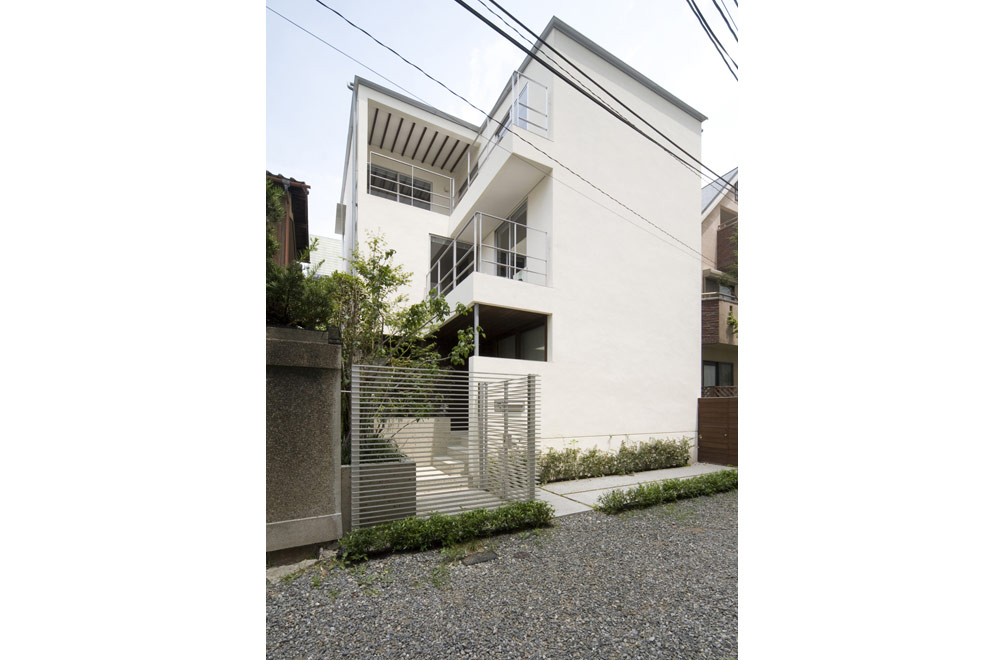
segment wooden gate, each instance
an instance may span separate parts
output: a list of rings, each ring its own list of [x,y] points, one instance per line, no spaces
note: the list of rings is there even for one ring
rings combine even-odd
[[[698,398],[698,461],[726,465],[738,466],[738,397]]]

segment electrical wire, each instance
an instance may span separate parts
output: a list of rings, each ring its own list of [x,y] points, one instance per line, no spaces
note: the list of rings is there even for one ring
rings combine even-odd
[[[607,94],[615,101],[669,142],[715,178],[708,177],[699,172],[699,176],[704,176],[712,182],[723,179],[723,176],[711,169],[662,132],[656,127],[588,74],[571,60],[548,43],[495,0],[489,1],[502,11],[535,38],[536,43],[543,45],[564,60],[584,77]],[[526,41],[531,41],[519,31],[515,30]],[[551,60],[565,72],[565,69],[549,56]],[[600,101],[606,103],[595,93],[587,88]],[[498,16],[505,24],[514,29],[510,24]],[[738,191],[734,188],[730,188],[735,195]],[[540,47],[539,52],[544,54]],[[490,10],[494,15],[498,14]]]
[[[413,97],[429,105],[427,102],[411,91],[410,91],[351,56],[307,29],[268,6],[265,8],[314,38],[381,78]]]
[[[735,22],[731,25],[729,20],[716,0],[712,0],[713,5],[714,5],[722,18],[724,22],[738,44],[739,40],[734,29]]]
[[[658,147],[701,176],[693,167],[682,159],[675,153],[644,132],[623,116],[589,95],[564,75],[555,70],[552,66],[539,58],[533,53],[484,17],[462,0],[455,0],[455,2],[463,7],[500,35],[509,41],[560,79],[610,114],[624,123]],[[697,164],[705,166],[696,160]]]
[[[738,77],[726,59],[728,53],[720,44],[701,14],[699,10],[692,0],[685,0],[694,13],[702,28],[709,37],[711,42],[723,60],[733,77],[738,81]],[[738,70],[738,66],[733,60],[733,64]]]
[[[691,246],[647,218],[540,148],[529,140],[518,134],[511,125],[510,130],[511,134],[598,191],[674,241],[688,249],[700,260],[716,265],[715,260],[702,254],[700,250]],[[492,117],[485,111],[408,59],[335,10],[319,0],[315,0],[320,4],[336,14],[351,26],[365,34],[371,39],[441,86],[447,91],[485,116],[487,122],[492,121],[499,126],[500,122]],[[599,203],[563,181],[538,167],[529,161],[523,161],[544,175],[549,177],[616,216],[625,220],[635,227],[645,231],[656,238],[663,239],[645,230],[630,219]],[[496,144],[508,153],[512,151]],[[382,78],[389,79],[379,74]],[[375,71],[366,66],[370,70]]]

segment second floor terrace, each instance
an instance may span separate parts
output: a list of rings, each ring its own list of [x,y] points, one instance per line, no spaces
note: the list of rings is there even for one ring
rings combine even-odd
[[[528,225],[526,208],[522,206],[509,219],[478,212],[458,231],[454,238],[431,236],[431,257],[426,282],[426,292],[433,291],[442,296],[447,295],[473,273],[480,273],[519,282],[546,286],[548,282],[548,233]]]
[[[437,121],[446,115],[438,112],[436,117],[425,107],[394,105],[386,100],[369,99],[367,105],[367,162],[363,171],[364,191],[371,195],[417,208],[450,216],[484,173],[488,173],[485,180],[487,185],[494,182],[500,187],[511,188],[513,182],[528,185],[532,176],[496,176],[515,147],[510,135],[512,126],[547,137],[549,130],[549,95],[547,87],[515,71],[489,120],[473,132],[470,125],[460,121]],[[468,217],[469,210],[463,210],[464,216],[453,219],[456,224]],[[484,186],[476,186],[481,195]]]

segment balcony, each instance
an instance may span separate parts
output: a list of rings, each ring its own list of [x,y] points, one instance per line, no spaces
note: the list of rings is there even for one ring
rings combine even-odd
[[[454,178],[370,150],[369,157],[367,192],[372,195],[388,199],[411,206],[444,214],[451,214],[453,207]]]
[[[502,144],[512,125],[544,137],[549,136],[548,87],[515,70],[504,94],[509,100],[509,105],[500,102],[492,116],[497,121],[488,123],[482,136],[491,135],[489,139],[480,140],[475,149],[477,157],[473,158],[472,150],[466,153],[466,162],[463,170],[457,178],[459,185],[458,196],[456,202],[462,199],[498,147],[501,152],[511,153],[511,146]]]
[[[518,282],[547,286],[548,278],[548,233],[526,225],[526,213],[516,214],[509,220],[478,211],[451,239],[433,237],[430,268],[426,280],[426,290],[444,297],[473,273],[480,273]]]
[[[729,321],[730,313],[735,321],[738,317],[738,304],[735,296],[724,293],[712,292],[702,294],[702,345],[709,345],[719,344],[738,346],[738,336],[733,326]]]

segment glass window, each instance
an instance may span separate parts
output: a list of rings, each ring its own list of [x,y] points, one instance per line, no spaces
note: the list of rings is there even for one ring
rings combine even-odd
[[[428,210],[431,208],[431,194],[432,186],[430,182],[414,178],[377,165],[370,165],[368,190],[370,194]]]
[[[521,336],[521,352],[520,359],[539,361],[546,361],[546,326],[542,325],[535,328],[523,332]]]
[[[527,83],[518,96],[516,107],[517,109],[517,118],[516,125],[522,128],[527,128],[528,124],[528,87]]]
[[[376,165],[369,165],[369,185],[368,192],[373,195],[394,200],[398,199],[398,189],[397,185],[398,177],[398,173]]]
[[[734,367],[733,363],[710,361],[703,361],[703,387],[722,386],[734,386]]]
[[[729,363],[719,362],[718,373],[719,385],[726,386],[734,386],[733,373],[733,364]]]
[[[717,381],[716,375],[717,369],[717,363],[713,362],[703,362],[703,386],[708,387],[717,386]]]
[[[497,357],[516,359],[517,357],[516,345],[517,335],[512,335],[498,340],[498,353]]]

